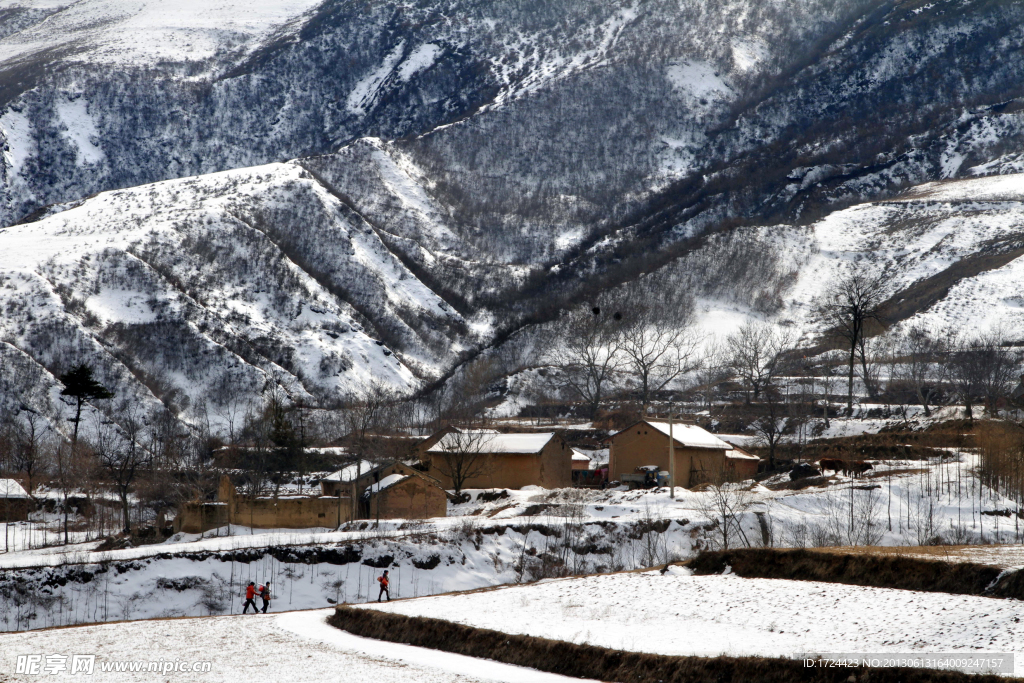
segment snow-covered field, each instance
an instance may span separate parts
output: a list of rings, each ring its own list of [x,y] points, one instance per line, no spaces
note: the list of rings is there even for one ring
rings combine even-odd
[[[437,596],[362,607],[413,616],[430,617],[493,630],[627,650],[672,655],[717,655],[794,657],[806,654],[862,653],[915,654],[952,653],[972,654],[1024,652],[1024,628],[1018,601],[810,582],[740,578],[733,575],[691,576],[687,569],[674,567],[664,575],[657,571],[567,579],[465,594]],[[1024,673],[1024,662],[1020,662],[1014,673]]]
[[[413,681],[428,683],[470,683],[489,681],[508,683],[560,683],[577,680],[523,668],[420,648],[360,638],[326,625],[331,609],[276,615],[181,619],[92,626],[0,635],[0,680],[70,679],[81,680],[84,674],[71,675],[68,670],[24,676],[14,676],[19,655],[44,655],[43,666],[47,655],[64,655],[69,670],[73,655],[97,655],[90,681],[113,681],[194,680],[236,682],[263,681],[307,683],[316,680],[342,680],[346,683],[393,683]],[[210,662],[208,673],[174,672],[161,678],[152,672],[102,671],[103,666],[124,662],[194,663]]]

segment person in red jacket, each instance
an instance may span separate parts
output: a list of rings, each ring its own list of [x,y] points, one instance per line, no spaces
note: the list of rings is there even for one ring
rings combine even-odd
[[[262,613],[266,614],[268,608],[270,604],[271,595],[270,590],[271,581],[267,581],[265,585],[260,586],[258,593],[262,601]]]
[[[250,582],[246,588],[245,596],[246,598],[244,605],[243,614],[247,613],[248,608],[251,605],[255,613],[259,613],[255,603],[256,589],[254,582]]]
[[[389,571],[385,570],[382,576],[377,579],[380,584],[380,591],[378,595],[378,602],[381,602],[381,595],[386,595],[388,601],[390,601],[389,584],[388,572]]]

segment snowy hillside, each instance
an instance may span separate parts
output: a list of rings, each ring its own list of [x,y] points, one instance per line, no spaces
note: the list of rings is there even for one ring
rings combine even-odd
[[[78,199],[91,192],[329,152],[367,135],[392,141],[427,171],[425,187],[444,200],[458,229],[507,257],[536,262],[598,241],[604,232],[635,226],[641,234],[756,213],[806,214],[821,205],[878,197],[910,183],[960,175],[983,163],[990,174],[1013,169],[1023,128],[1015,102],[1022,66],[1016,52],[999,47],[1020,42],[1020,7],[950,0],[892,5],[875,0],[837,1],[662,0],[519,3],[472,0],[363,4],[337,0],[234,3],[85,0],[64,6],[50,0],[4,0],[0,8],[11,27],[0,41],[0,147],[7,147],[0,175],[0,224],[11,224],[47,204]],[[723,185],[738,181],[752,186],[726,197]]]
[[[0,377],[10,396],[43,392],[71,362],[92,361],[104,382],[189,417],[191,411],[214,413],[273,384],[324,405],[363,388],[372,375],[408,395],[519,328],[644,274],[696,293],[708,332],[728,332],[750,315],[794,323],[802,333],[824,275],[852,262],[888,273],[904,319],[956,327],[968,313],[983,327],[1002,321],[1011,334],[1021,335],[1016,273],[1020,198],[1013,184],[988,192],[983,179],[931,198],[936,180],[1021,172],[1024,112],[1016,98],[1024,69],[1019,52],[999,47],[1021,42],[1024,20],[1020,5],[947,0],[941,2],[685,0],[519,3],[472,0],[363,4],[335,0],[240,3],[0,0],[0,226],[2,302]],[[925,188],[890,203],[856,204],[891,199],[918,183]]]
[[[890,200],[859,205],[833,213],[807,226],[786,224],[738,229],[727,237],[715,237],[650,277],[667,287],[688,288],[697,294],[699,318],[705,332],[721,337],[734,331],[747,319],[767,317],[788,326],[811,342],[818,332],[813,319],[814,306],[835,274],[857,271],[869,276],[886,275],[888,323],[923,327],[939,334],[946,331],[985,332],[999,328],[1006,341],[1024,340],[1024,320],[1018,283],[1024,281],[1024,175],[1017,174],[924,184]]]
[[[54,386],[53,374],[77,362],[93,362],[103,380],[118,393],[154,397],[185,418],[202,403],[212,415],[236,402],[242,404],[276,382],[294,398],[311,397],[324,404],[360,393],[376,379],[405,395],[438,372],[461,347],[466,328],[462,317],[407,270],[370,225],[297,164],[277,164],[101,194],[41,220],[0,231],[0,336],[8,362],[3,364],[8,399],[29,397],[39,384]]]
[[[69,364],[89,359],[115,391],[157,400],[184,419],[195,419],[200,404],[209,416],[247,402],[272,381],[295,397],[312,397],[324,404],[362,392],[375,377],[406,395],[455,366],[464,355],[491,342],[498,329],[489,321],[500,316],[507,327],[517,322],[506,314],[537,269],[500,262],[453,230],[444,207],[422,189],[422,169],[380,140],[366,139],[332,155],[114,191],[54,209],[38,221],[0,230],[0,304],[6,313],[0,325],[4,363],[0,371],[10,398],[35,403]],[[812,310],[830,276],[849,268],[886,275],[895,323],[922,325],[934,330],[999,328],[1009,341],[1024,338],[1018,282],[1024,280],[1024,175],[1008,175],[923,185],[893,199],[840,210],[808,226],[790,225],[744,228],[711,239],[650,276],[665,287],[693,291],[698,297],[698,317],[705,333],[721,337],[752,317],[769,317],[813,339]]]

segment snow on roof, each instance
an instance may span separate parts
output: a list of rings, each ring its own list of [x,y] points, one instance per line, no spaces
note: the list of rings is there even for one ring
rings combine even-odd
[[[715,434],[718,438],[731,444],[735,447],[744,448],[756,443],[759,440],[757,436],[741,434],[721,434]]]
[[[698,426],[689,424],[677,424],[672,424],[672,434],[676,442],[687,448],[696,448],[732,450],[733,446]],[[670,433],[669,422],[661,422],[649,421],[646,423],[666,435]]]
[[[591,458],[577,449],[573,448],[572,451],[572,461],[583,461],[590,462]]]
[[[0,479],[0,498],[17,499],[28,499],[29,495],[21,485],[15,479]]]
[[[452,433],[444,435],[439,441],[428,449],[427,453],[438,453],[462,451],[471,452],[507,454],[535,454],[540,452],[556,434],[552,433],[525,433],[501,434],[488,431],[465,431],[460,433]]]
[[[758,461],[761,459],[757,456],[749,453],[739,448],[736,448],[732,451],[725,454],[727,458],[747,460],[753,460]]]
[[[368,495],[375,494],[382,490],[389,488],[410,477],[410,475],[395,473],[383,478],[378,482],[371,485],[366,488],[364,495]]]
[[[344,482],[351,482],[359,476],[362,476],[379,466],[378,464],[367,460],[363,460],[357,463],[353,463],[322,478],[322,481],[335,482],[339,481]]]

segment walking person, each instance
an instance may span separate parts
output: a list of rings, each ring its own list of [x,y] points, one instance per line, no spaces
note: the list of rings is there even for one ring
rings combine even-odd
[[[382,601],[381,600],[381,595],[387,595],[387,601],[390,601],[389,584],[388,572],[389,571],[385,570],[382,576],[377,579],[380,584],[380,591],[378,595],[378,602]]]
[[[260,586],[259,594],[262,601],[262,613],[266,614],[270,604],[271,596],[270,588],[271,582],[267,580],[266,585]]]
[[[254,614],[258,612],[258,609],[255,603],[256,589],[254,582],[250,582],[246,588],[245,597],[246,599],[244,605],[243,614],[247,613],[250,604],[254,610]]]

